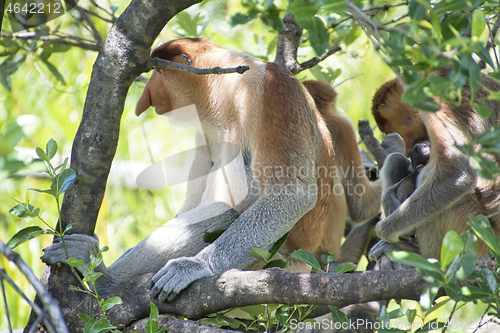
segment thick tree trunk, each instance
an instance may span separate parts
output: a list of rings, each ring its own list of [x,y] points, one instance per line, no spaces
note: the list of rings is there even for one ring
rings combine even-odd
[[[118,140],[120,123],[127,93],[134,79],[147,70],[151,46],[153,42],[169,20],[179,12],[201,0],[133,0],[112,27],[94,64],[81,122],[73,143],[71,161],[71,168],[77,172],[77,178],[73,186],[66,192],[62,206],[62,225],[63,229],[70,223],[73,227],[71,233],[93,234],[102,201],[111,164],[115,154]],[[66,298],[70,285],[79,285],[67,267],[53,267],[49,279],[48,289],[54,295]],[[63,312],[71,331],[78,331],[74,325],[81,323],[71,305],[61,299]]]

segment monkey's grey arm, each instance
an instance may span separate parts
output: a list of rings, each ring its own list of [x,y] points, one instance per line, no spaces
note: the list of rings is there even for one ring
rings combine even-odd
[[[207,146],[197,146],[195,158],[190,168],[185,201],[183,205],[179,210],[178,215],[182,214],[200,205],[206,186],[208,174],[210,173],[213,164],[208,153]],[[200,141],[197,137],[197,143]]]
[[[390,243],[397,243],[400,236],[410,234],[419,226],[427,221],[435,215],[441,212],[455,202],[462,196],[472,191],[475,185],[475,176],[465,156],[454,156],[453,160],[447,161],[432,159],[422,170],[419,177],[419,182],[418,186],[411,196],[405,201],[391,214],[377,224],[376,229],[377,235],[382,239]]]
[[[116,288],[132,276],[149,272],[158,272],[170,259],[182,256],[194,256],[208,244],[203,241],[203,236],[206,231],[212,232],[221,229],[226,229],[239,216],[238,212],[225,203],[215,202],[198,207],[171,220],[155,231],[136,246],[126,251],[120,258],[107,268],[103,263],[95,270],[104,274],[96,280],[96,286],[99,293],[106,293]],[[89,263],[89,252],[90,248],[97,254],[99,244],[96,238],[82,234],[65,235],[65,239],[70,257],[74,257]],[[57,241],[45,249],[41,260],[50,265],[58,263],[67,263],[66,255],[61,242]]]
[[[245,268],[256,260],[250,256],[250,251],[256,247],[270,249],[275,242],[293,227],[300,217],[314,206],[317,198],[317,191],[312,191],[306,186],[294,184],[295,193],[283,193],[279,196],[268,193],[263,193],[256,203],[249,208],[213,243],[206,247],[194,257],[186,257],[173,259],[153,277],[150,285],[152,297],[157,297],[161,301],[171,301],[183,289],[197,279],[223,272],[231,268]]]

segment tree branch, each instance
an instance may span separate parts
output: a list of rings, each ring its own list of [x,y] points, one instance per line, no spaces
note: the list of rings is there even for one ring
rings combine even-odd
[[[300,71],[300,66],[297,61],[297,50],[300,45],[303,29],[298,25],[292,13],[287,12],[283,19],[283,29],[278,37],[276,57],[273,62],[288,69],[291,73],[296,74]]]
[[[210,325],[200,323],[195,321],[189,320],[179,320],[169,317],[163,317],[158,320],[160,329],[164,328],[169,330],[171,332],[179,332],[202,333],[221,333],[238,332],[233,330],[225,329]],[[130,332],[141,332],[146,331],[145,326],[148,320],[149,319],[143,319],[133,323],[126,328],[125,333]]]
[[[44,323],[55,332],[62,333],[69,332],[58,305],[35,275],[28,265],[24,262],[18,254],[14,252],[2,242],[0,240],[0,253],[6,257],[10,261],[14,263],[28,280],[34,288],[40,301],[43,305],[43,309],[35,304],[31,304],[33,310],[39,318],[42,318]],[[5,279],[30,303],[31,303],[17,287],[13,281],[5,274],[3,270],[0,270],[0,279]]]
[[[163,69],[167,69],[186,72],[192,73],[197,75],[218,74],[222,74],[237,73],[242,74],[248,70],[249,70],[249,66],[240,66],[233,68],[222,68],[218,67],[205,69],[196,68],[191,66],[186,65],[158,58],[151,58],[149,62],[149,70],[154,69],[158,70]]]
[[[387,156],[387,154],[382,147],[379,141],[374,137],[373,132],[369,124],[368,120],[360,120],[358,123],[358,131],[362,141],[364,142],[367,148],[372,154],[374,156],[380,170],[381,169]]]
[[[322,55],[318,57],[315,57],[311,59],[300,64],[298,68],[298,72],[297,73],[313,67],[335,53],[341,50],[341,47],[335,47],[327,51]]]
[[[150,298],[149,292],[146,288],[153,274],[147,274],[135,277],[124,284],[122,288],[104,297],[120,296],[124,302],[108,311],[108,316],[115,325],[128,325],[133,321],[147,317],[149,312],[149,302],[153,301],[158,307],[161,313],[167,313],[179,315],[192,319],[199,319],[207,315],[235,307],[240,307],[249,305],[274,303],[295,305],[300,304],[333,305],[340,307],[352,304],[378,300],[387,300],[398,298],[417,300],[427,284],[423,279],[418,276],[415,269],[392,271],[377,271],[357,272],[349,274],[308,274],[290,273],[280,269],[275,268],[259,271],[242,271],[233,269],[218,275],[198,280],[192,284],[185,290],[171,303],[161,303]],[[94,303],[94,310],[98,311],[98,306]],[[64,291],[68,298],[68,292]]]

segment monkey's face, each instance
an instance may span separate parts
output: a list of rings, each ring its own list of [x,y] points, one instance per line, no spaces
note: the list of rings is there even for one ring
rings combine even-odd
[[[198,96],[204,95],[199,87],[203,87],[204,76],[199,76],[195,78],[194,74],[166,69],[162,69],[159,73],[156,69],[147,83],[143,93],[138,102],[136,108],[136,115],[139,115],[151,106],[155,108],[156,113],[163,114],[172,110],[192,104],[196,104],[192,97],[193,93]],[[151,58],[158,58],[185,65],[203,68],[203,61],[205,53],[206,54],[222,48],[203,39],[197,38],[182,38],[165,43],[154,50],[151,55]]]
[[[393,80],[380,87],[373,97],[372,106],[372,112],[379,128],[384,134],[394,133],[398,133],[403,139],[405,143],[405,152],[408,157],[412,148],[416,142],[429,139],[425,125],[420,117],[418,110],[412,106],[401,101],[403,91],[397,81]]]

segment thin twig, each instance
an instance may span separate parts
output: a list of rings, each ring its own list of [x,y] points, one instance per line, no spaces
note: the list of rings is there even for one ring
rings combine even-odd
[[[341,50],[341,47],[334,47],[326,52],[322,55],[318,57],[315,57],[300,64],[298,72],[314,67],[317,64],[323,61],[330,56],[337,52]]]
[[[77,6],[78,9],[85,12],[87,14],[91,16],[93,16],[106,22],[113,24],[116,20],[114,17],[112,19],[108,19],[103,17],[96,13],[90,10],[83,8],[79,6]]]
[[[348,81],[359,76],[363,75],[363,73],[358,73],[360,74],[357,74],[345,79],[339,83],[333,86],[333,88],[336,88],[347,81]]]
[[[30,268],[21,258],[18,254],[14,252],[3,243],[0,240],[0,253],[4,255],[9,260],[14,263],[25,276],[35,289],[41,301],[44,305],[44,309],[49,319],[44,321],[48,327],[53,326],[53,332],[70,333],[57,303],[52,298],[41,282],[37,278]],[[3,276],[11,285],[13,282],[10,278]],[[36,308],[33,303],[33,308]]]
[[[406,2],[402,2],[394,4],[389,4],[378,6],[371,7],[364,10],[362,11],[367,12],[377,10],[383,10],[385,11],[389,9],[390,8],[396,7],[404,5],[408,5],[408,1],[404,1]]]
[[[493,51],[497,65],[497,69],[500,69],[500,64],[499,59],[497,54],[496,45],[494,40],[499,28],[500,28],[500,20],[498,17],[497,20],[492,30],[490,24],[490,19],[486,20],[487,24],[490,34],[490,38],[486,46],[486,50],[488,50],[493,47]]]
[[[158,58],[151,58],[149,61],[149,70],[154,69],[158,70],[163,69],[167,69],[186,72],[192,73],[197,75],[218,74],[222,74],[237,73],[242,74],[248,70],[249,70],[249,66],[240,66],[233,68],[221,68],[219,67],[203,69],[197,68],[190,66],[169,61]]]
[[[78,40],[78,37],[70,36],[62,36],[58,38],[51,38],[50,35],[41,35],[37,33],[33,32],[27,33],[2,34],[1,33],[0,37],[4,38],[23,39],[34,39],[42,41],[51,43],[55,43],[69,45],[92,51],[99,51],[99,46],[90,42],[73,42],[66,39],[71,39]]]
[[[2,269],[0,269],[0,283],[2,294],[4,301],[5,313],[7,317],[8,326],[9,328],[9,332],[13,332],[12,327],[12,322],[11,324],[9,309],[6,295],[4,283],[4,279],[2,275],[7,275],[5,271]]]

